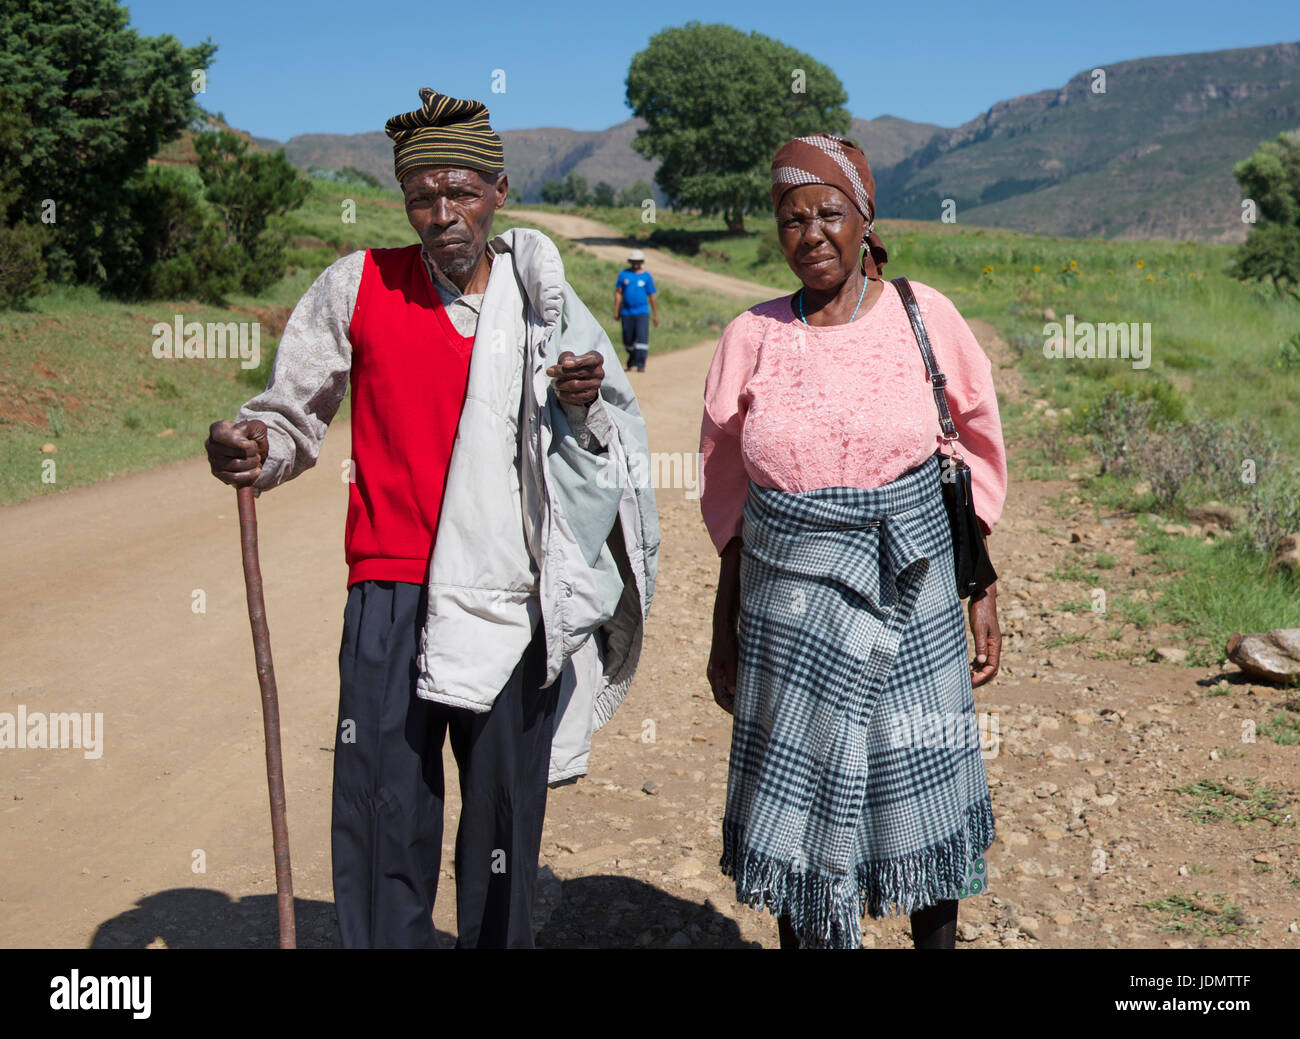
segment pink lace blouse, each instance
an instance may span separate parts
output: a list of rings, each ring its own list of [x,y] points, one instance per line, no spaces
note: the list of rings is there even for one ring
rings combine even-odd
[[[823,327],[804,325],[792,311],[790,294],[756,305],[732,321],[722,333],[707,376],[700,446],[700,500],[704,520],[719,554],[741,530],[750,477],[757,484],[795,492],[838,486],[871,489],[889,482],[928,458],[942,441],[937,411],[923,360],[897,290],[889,283],[868,313],[849,324]],[[950,410],[960,439],[957,447],[971,466],[975,513],[989,534],[1001,515],[1007,484],[1005,452],[990,362],[954,305],[940,292],[920,282],[911,281],[940,370],[946,374]]]

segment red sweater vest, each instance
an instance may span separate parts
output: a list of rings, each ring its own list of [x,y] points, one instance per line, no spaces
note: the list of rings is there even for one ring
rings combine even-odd
[[[366,580],[424,583],[435,538],[448,467],[466,392],[473,338],[461,336],[453,326],[424,265],[419,244],[401,248],[368,250],[348,335],[353,347],[350,381],[352,397],[352,469],[345,539],[349,585]]]

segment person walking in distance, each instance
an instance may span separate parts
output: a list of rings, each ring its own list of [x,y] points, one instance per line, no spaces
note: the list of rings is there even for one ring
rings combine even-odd
[[[632,249],[628,257],[628,267],[621,271],[616,279],[615,320],[621,320],[624,347],[628,350],[627,370],[645,371],[650,325],[658,326],[657,293],[653,277],[645,268],[645,259],[642,250]]]

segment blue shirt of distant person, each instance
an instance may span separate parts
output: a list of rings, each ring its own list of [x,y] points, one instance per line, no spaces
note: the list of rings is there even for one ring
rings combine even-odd
[[[644,371],[648,352],[649,329],[651,324],[658,325],[657,294],[653,277],[645,268],[644,254],[639,250],[631,250],[628,259],[629,266],[620,272],[616,280],[615,318],[622,323],[623,344],[628,351],[627,370]]]

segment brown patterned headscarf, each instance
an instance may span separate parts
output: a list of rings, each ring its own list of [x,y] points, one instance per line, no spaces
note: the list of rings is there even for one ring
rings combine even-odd
[[[777,151],[771,166],[773,208],[777,208],[785,194],[794,187],[811,184],[825,184],[839,189],[851,200],[867,222],[866,247],[862,260],[862,272],[869,277],[880,277],[880,270],[887,261],[887,252],[881,239],[873,230],[875,214],[874,196],[875,182],[865,155],[854,142],[846,138],[819,133],[790,140]]]

